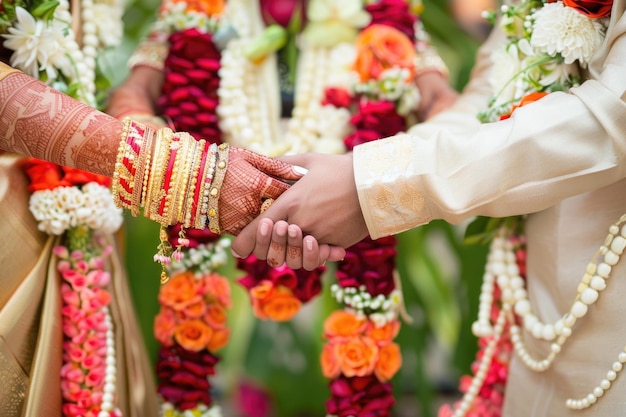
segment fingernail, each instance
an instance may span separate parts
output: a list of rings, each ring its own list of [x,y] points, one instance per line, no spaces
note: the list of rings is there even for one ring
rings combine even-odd
[[[308,171],[309,170],[305,168],[300,166],[294,165],[293,168],[294,172],[295,172],[300,175],[305,175]]]
[[[291,227],[291,225],[288,229],[288,233],[290,237],[295,238],[297,235],[297,231],[295,227]]]
[[[266,236],[268,235],[269,230],[269,226],[266,221],[262,221],[261,224],[260,230],[260,234],[265,237]]]
[[[306,244],[307,250],[312,251],[313,249],[313,243],[312,239],[307,239]]]
[[[241,260],[242,256],[237,253],[231,248],[231,252],[232,256],[236,258],[240,258]]]

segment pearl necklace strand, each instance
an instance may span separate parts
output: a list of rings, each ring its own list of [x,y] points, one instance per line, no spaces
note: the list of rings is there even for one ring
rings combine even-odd
[[[81,0],[81,16],[83,36],[83,49],[80,48],[73,30],[69,30],[67,35],[66,42],[67,53],[73,64],[71,73],[66,75],[70,78],[70,82],[79,86],[78,95],[78,99],[87,104],[95,106],[95,71],[98,39],[95,33],[95,25],[93,22],[94,17],[92,0]],[[55,12],[56,16],[59,20],[72,21],[71,17],[69,0],[61,0]]]
[[[104,307],[103,310],[105,314],[105,323],[107,328],[106,333],[106,353],[105,362],[106,366],[105,371],[103,393],[101,406],[101,410],[98,414],[98,417],[110,417],[114,415],[121,415],[120,411],[115,409],[116,376],[117,374],[116,362],[115,337],[112,321],[108,307]]]
[[[271,106],[259,103],[272,103],[265,76],[266,63],[256,64],[250,61],[243,52],[253,37],[250,29],[252,20],[247,7],[237,7],[230,2],[228,10],[230,20],[237,30],[239,38],[231,40],[222,52],[221,67],[219,73],[220,78],[218,114],[220,118],[220,126],[226,142],[271,156],[302,153],[317,150],[317,140],[325,134],[320,129],[322,116],[320,112],[322,99],[330,76],[330,58],[331,50],[324,48],[303,48],[300,53],[295,90],[295,106],[291,117],[287,123],[287,132],[281,135],[279,116],[271,113]],[[325,148],[338,153],[344,152],[343,137],[336,137],[326,141]],[[340,115],[338,120],[347,125],[349,117],[342,119]]]
[[[577,288],[577,294],[568,312],[553,324],[543,324],[533,313],[516,261],[513,245],[506,229],[501,229],[493,240],[490,247],[480,296],[477,321],[473,323],[472,330],[477,337],[491,337],[470,387],[454,413],[455,417],[463,417],[478,394],[494,355],[497,342],[502,336],[505,322],[510,323],[511,339],[515,351],[525,365],[534,371],[541,372],[549,368],[560,351],[564,343],[572,334],[575,323],[587,314],[590,306],[598,300],[600,292],[605,289],[613,267],[618,263],[626,247],[626,215],[622,215],[618,222],[612,224],[602,246],[598,250],[589,263]],[[626,363],[626,345],[611,366],[604,379],[585,396],[579,399],[566,399],[566,406],[571,409],[580,410],[587,408],[596,403],[610,387]],[[525,330],[534,338],[540,340],[551,341],[550,352],[544,359],[539,360],[532,358],[522,340],[520,327],[515,318],[520,317]],[[502,307],[494,327],[490,319],[494,296],[495,283],[501,288]],[[603,260],[598,265],[597,260],[601,255]]]

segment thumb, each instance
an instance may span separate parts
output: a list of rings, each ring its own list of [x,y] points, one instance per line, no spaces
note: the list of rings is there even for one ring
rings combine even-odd
[[[260,220],[264,218],[269,218],[275,223],[279,220],[287,220],[288,217],[287,204],[281,203],[281,199],[277,199],[265,212],[257,217],[242,229],[232,242],[231,249],[231,253],[238,258],[246,258],[253,252],[256,244],[256,238]]]

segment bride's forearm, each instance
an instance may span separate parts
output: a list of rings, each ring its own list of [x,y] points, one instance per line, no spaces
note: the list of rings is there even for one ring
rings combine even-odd
[[[55,90],[41,82],[25,74],[0,63],[0,149],[30,156],[58,164],[109,176],[113,175],[118,148],[123,126],[120,121]]]

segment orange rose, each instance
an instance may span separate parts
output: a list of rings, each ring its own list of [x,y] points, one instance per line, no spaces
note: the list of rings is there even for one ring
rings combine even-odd
[[[213,273],[205,276],[202,282],[204,289],[204,296],[207,303],[218,303],[226,308],[230,308],[232,304],[230,284],[228,280],[218,274]]]
[[[391,379],[400,368],[402,361],[401,353],[398,345],[394,343],[391,343],[379,348],[378,359],[374,372],[378,379],[383,382]]]
[[[381,73],[386,70],[396,67],[405,68],[410,70],[412,80],[414,73],[414,63],[416,56],[414,45],[408,37],[400,31],[388,25],[374,24],[362,31],[356,41],[357,55],[354,65],[355,70],[359,75],[362,82],[374,79],[378,79]]]
[[[195,297],[195,301],[191,302],[186,306],[182,312],[185,318],[200,318],[205,314],[207,307],[206,303],[199,297]]]
[[[613,0],[562,0],[565,6],[574,8],[574,9],[590,18],[601,18],[610,16],[613,3]]]
[[[514,105],[509,113],[500,117],[500,120],[504,120],[510,118],[514,111],[519,108],[536,101],[542,98],[549,93],[543,92],[534,92],[528,94],[522,98],[518,104]]]
[[[206,313],[204,317],[207,323],[214,329],[221,329],[226,326],[227,318],[226,311],[222,306],[217,304],[213,304],[206,307]]]
[[[267,286],[262,283],[263,287],[257,294],[257,296],[261,293],[266,295],[262,298],[253,298],[253,308],[256,315],[262,319],[268,319],[276,321],[288,321],[300,310],[302,302],[295,296],[289,288],[282,286],[273,287],[269,292],[265,292]],[[254,292],[256,287],[250,291]]]
[[[367,337],[352,337],[336,345],[336,351],[341,371],[346,377],[363,376],[370,374],[375,368],[378,355],[378,348],[373,340]]]
[[[340,368],[336,352],[336,345],[332,343],[324,345],[321,355],[320,359],[322,372],[325,377],[332,379],[336,378],[340,373]]]
[[[154,324],[154,330],[155,338],[162,344],[167,347],[171,346],[173,344],[172,337],[173,337],[177,322],[177,318],[174,312],[170,309],[166,308],[162,308],[158,315],[155,317]]]
[[[174,276],[165,284],[161,287],[158,298],[161,304],[171,307],[176,310],[181,311],[191,304],[198,301],[199,293],[195,278],[193,272],[188,271]]]
[[[336,310],[327,318],[324,324],[324,333],[327,338],[338,337],[351,337],[361,333],[365,329],[366,323],[365,319],[357,317],[355,314],[344,310]]]
[[[370,337],[377,342],[378,346],[386,344],[392,341],[397,335],[399,331],[400,327],[400,322],[396,320],[392,322],[387,322],[383,327],[377,327],[371,322],[368,323],[368,327],[366,332],[366,336]]]
[[[208,350],[212,352],[216,352],[225,346],[226,346],[229,340],[230,333],[230,329],[226,328],[222,328],[224,329],[214,330],[212,333],[210,340],[206,346]]]
[[[174,335],[176,341],[185,349],[191,351],[198,352],[206,348],[212,337],[213,330],[202,321],[195,319],[185,321],[177,326]]]
[[[273,290],[274,286],[273,282],[268,280],[263,280],[249,290],[250,297],[254,300],[262,300],[268,297]]]
[[[209,16],[218,15],[222,13],[224,9],[225,4],[224,0],[180,0],[183,1],[187,4],[187,11],[191,11],[200,12],[205,14]]]

